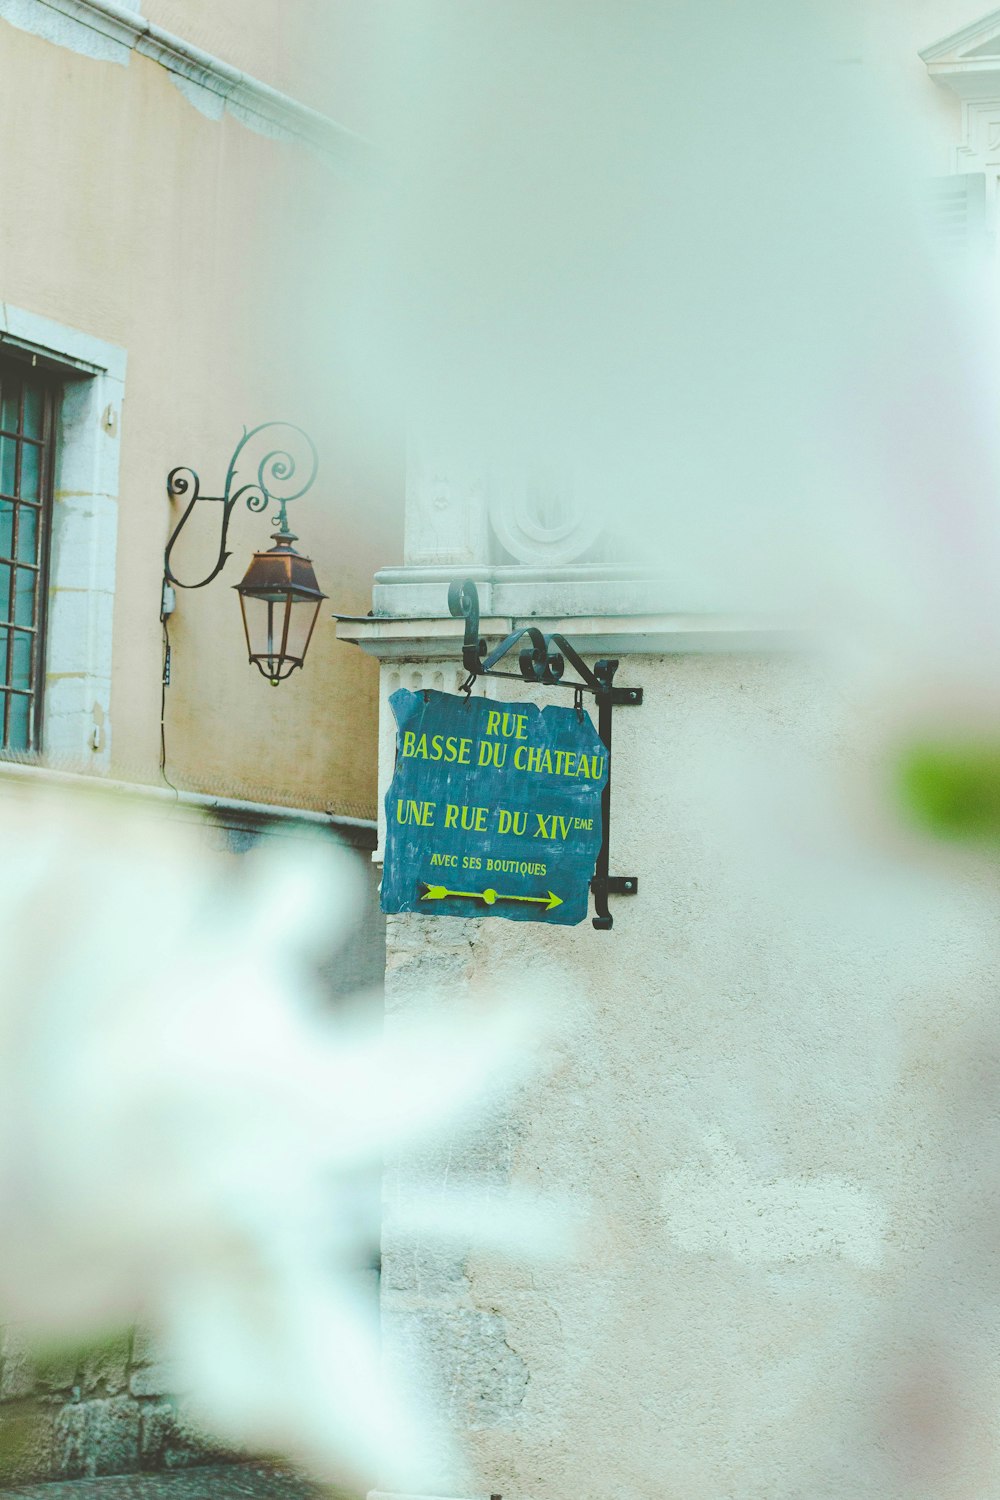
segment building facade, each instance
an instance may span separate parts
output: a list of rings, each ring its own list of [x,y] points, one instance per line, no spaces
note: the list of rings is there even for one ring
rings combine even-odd
[[[343,79],[327,7],[125,0],[6,0],[0,7],[0,198],[0,781],[5,798],[35,783],[101,789],[203,822],[205,845],[222,861],[251,847],[274,827],[329,839],[349,850],[370,890],[367,914],[351,951],[329,955],[330,997],[381,981],[385,948],[370,864],[375,835],[377,668],[335,640],[329,611],[364,608],[372,568],[399,549],[398,487],[390,458],[376,462],[357,438],[358,422],[336,357],[327,296],[340,226],[365,171],[366,144],[328,112]],[[137,1331],[97,1353],[33,1360],[17,1327],[6,1328],[0,1360],[0,1421],[7,1479],[128,1472],[199,1461],[214,1450],[183,1418],[151,1340]],[[234,506],[226,545],[231,560],[208,586],[164,592],[164,549],[191,495],[167,495],[167,473],[181,465],[198,473],[202,496],[222,496],[229,462],[245,431],[274,421],[305,429],[319,455],[316,483],[288,514],[327,596],[304,668],[275,688],[250,664],[234,590],[255,551],[267,550],[281,485],[265,509]],[[222,504],[197,505],[170,558],[179,581],[200,583],[219,562]],[[248,447],[236,484],[255,481],[261,460],[289,437],[285,427]]]
[[[610,873],[638,877],[638,893],[612,898],[613,931],[500,921],[480,904],[464,919],[409,913],[388,918],[387,1022],[427,1009],[463,1024],[486,990],[570,994],[568,1016],[537,1075],[470,1133],[387,1164],[381,1312],[388,1367],[431,1393],[442,1424],[437,1456],[412,1473],[412,1494],[564,1500],[579,1496],[783,1497],[995,1494],[998,1484],[995,1393],[1000,1371],[991,1297],[973,1253],[949,1241],[950,1224],[965,1214],[953,1189],[972,1130],[945,1060],[989,1013],[997,951],[992,872],[979,870],[910,894],[890,916],[868,903],[864,861],[850,868],[798,801],[795,780],[871,763],[886,723],[845,716],[842,683],[791,628],[694,609],[678,596],[651,517],[647,554],[621,557],[613,496],[599,521],[552,485],[470,483],[415,450],[408,479],[405,564],[376,574],[373,618],[341,622],[338,632],[381,663],[380,795],[393,778],[397,737],[388,699],[398,688],[460,690],[463,625],[446,607],[449,582],[475,580],[489,647],[523,626],[566,635],[586,659],[620,657],[619,682],[644,688],[643,706],[615,710]],[[854,56],[919,145],[921,173],[951,197],[953,243],[995,258],[995,114],[1000,108],[1000,15],[948,1],[870,9]],[[421,1193],[453,1193],[463,1185],[492,1196],[499,1215],[510,1192],[582,1209],[587,1227],[564,1261],[507,1261],[484,1249],[415,1245],[395,1227]],[[572,701],[557,691],[480,678],[473,688],[505,703]],[[461,1455],[446,1446],[449,1425],[459,1431]]]
[[[872,932],[861,898],[831,912],[804,856],[756,868],[731,859],[735,827],[746,850],[744,770],[784,744],[815,769],[871,756],[871,743],[844,724],[839,686],[791,632],[679,600],[664,564],[617,539],[613,495],[599,520],[551,477],[468,482],[432,446],[363,441],[367,418],[336,354],[338,247],[366,166],[357,35],[337,31],[340,7],[222,0],[0,0],[0,544],[1,784],[76,778],[210,812],[220,844],[237,851],[280,817],[349,844],[377,875],[396,740],[387,698],[399,687],[459,690],[462,627],[445,605],[450,582],[475,580],[490,642],[526,623],[567,634],[587,660],[611,655],[645,702],[615,714],[612,874],[636,876],[638,892],[614,898],[612,931],[411,915],[390,918],[385,963],[388,1027],[426,1005],[461,1021],[489,983],[570,990],[569,1020],[533,1081],[442,1150],[387,1163],[381,1297],[386,1363],[430,1392],[443,1427],[437,1456],[412,1477],[414,1494],[548,1500],[585,1496],[915,1495],[906,1453],[946,1407],[962,1417],[935,1495],[988,1495],[998,1488],[992,1395],[1000,1370],[985,1299],[953,1293],[945,1234],[967,1141],[938,1053],[989,1011],[997,962],[991,874],[916,896],[894,925]],[[186,504],[165,491],[168,472],[189,465],[216,497],[243,430],[274,419],[301,425],[317,442],[320,476],[290,517],[328,598],[303,670],[275,690],[248,665],[232,584],[267,540],[266,515],[234,509],[226,570],[206,588],[180,590],[164,619],[164,548]],[[869,8],[855,56],[906,127],[919,121],[925,177],[942,179],[954,235],[991,254],[1000,154],[1000,17],[958,0]],[[0,1359],[0,1426],[40,1403],[47,1417],[17,1473],[77,1476],[187,1463],[213,1451],[185,1426],[153,1347],[139,1334],[95,1354],[39,1369],[7,1329]],[[561,1262],[503,1261],[482,1251],[414,1246],[395,1221],[412,1198],[465,1182],[503,1200],[512,1186],[587,1212],[579,1246]],[[173,560],[178,578],[200,580],[219,557],[219,511],[197,509]],[[351,978],[381,967],[381,928],[373,912]],[[548,701],[543,690],[496,682],[488,690],[501,701]],[[444,1443],[451,1427],[464,1442],[460,1459]]]

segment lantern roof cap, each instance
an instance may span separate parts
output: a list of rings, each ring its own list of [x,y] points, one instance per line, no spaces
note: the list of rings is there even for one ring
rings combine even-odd
[[[250,597],[271,595],[276,593],[287,594],[300,598],[320,601],[328,597],[319,587],[311,559],[297,552],[292,543],[299,539],[288,531],[274,533],[273,539],[276,545],[266,551],[254,553],[246,573],[240,583],[234,586],[241,595]]]

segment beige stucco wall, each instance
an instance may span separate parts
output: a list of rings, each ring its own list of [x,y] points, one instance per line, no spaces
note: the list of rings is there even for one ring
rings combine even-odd
[[[643,707],[615,711],[612,872],[639,876],[638,896],[613,899],[614,931],[403,915],[389,920],[389,1027],[425,1008],[464,1023],[489,991],[509,989],[543,1009],[552,986],[568,994],[568,1016],[544,1047],[538,1076],[439,1147],[388,1164],[382,1303],[388,1362],[437,1394],[441,1413],[457,1427],[469,1461],[414,1473],[413,1492],[444,1495],[504,1494],[505,1500],[789,1499],[806,1495],[937,1500],[999,1494],[994,1244],[977,1219],[995,1191],[997,1107],[984,1078],[992,1077],[999,936],[996,871],[942,864],[866,800],[865,775],[878,775],[883,730],[872,707],[849,706],[819,664],[804,659],[713,655],[625,659],[618,678],[646,689]],[[562,1263],[511,1262],[396,1235],[395,1210],[426,1190],[456,1194],[465,1182],[488,1188],[501,1206],[509,1185],[586,1211],[582,1240]]]
[[[229,566],[209,590],[179,594],[173,622],[173,679],[167,702],[168,773],[179,786],[368,815],[374,800],[375,671],[360,655],[336,644],[328,611],[365,612],[374,567],[398,554],[398,477],[392,452],[365,445],[338,362],[329,286],[355,192],[319,154],[250,129],[230,114],[211,120],[182,93],[173,74],[135,52],[126,65],[81,55],[0,21],[0,186],[5,207],[0,232],[0,301],[119,344],[129,357],[122,434],[112,696],[112,775],[158,781],[161,636],[158,616],[163,545],[178,512],[165,498],[165,475],[177,463],[198,469],[205,493],[218,493],[242,427],[278,417],[309,429],[320,451],[320,478],[292,518],[329,597],[300,680],[273,690],[246,662],[238,605],[228,585],[239,582],[253,548],[270,545],[265,517],[235,516]],[[283,33],[283,11],[260,5],[251,16],[241,7],[241,26],[262,57]],[[183,557],[192,571],[214,554],[210,512]]]

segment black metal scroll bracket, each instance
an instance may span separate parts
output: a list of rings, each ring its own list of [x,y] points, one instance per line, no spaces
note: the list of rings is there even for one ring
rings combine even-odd
[[[630,895],[638,892],[637,876],[610,876],[611,765],[612,761],[612,714],[614,707],[642,705],[643,688],[614,687],[613,679],[620,662],[616,659],[601,659],[591,669],[565,637],[557,633],[546,635],[535,626],[526,626],[512,633],[491,652],[480,636],[479,596],[474,581],[452,582],[448,594],[449,613],[465,620],[462,662],[469,675],[462,689],[468,693],[476,677],[503,677],[535,684],[573,688],[579,701],[582,692],[593,693],[598,716],[598,733],[607,751],[607,778],[602,795],[602,840],[591,885],[596,913],[591,923],[596,930],[611,930],[614,922],[608,906],[609,895]],[[496,665],[522,641],[518,656],[519,672],[496,670]],[[568,661],[578,675],[578,680],[562,678]]]
[[[289,536],[286,505],[306,493],[315,481],[318,464],[317,452],[310,437],[293,423],[269,422],[245,431],[231,458],[226,476],[224,494],[220,496],[201,495],[198,473],[188,466],[176,466],[167,476],[167,492],[172,499],[190,497],[182,514],[167,542],[164,555],[164,583],[187,589],[200,589],[211,583],[222,570],[231,554],[227,549],[228,532],[233,510],[243,500],[251,512],[261,512],[276,503],[279,511],[271,523]],[[172,552],[191,515],[200,502],[222,504],[218,554],[211,569],[200,581],[184,583],[172,570]],[[243,453],[264,433],[270,435],[256,446],[256,452],[263,450],[249,481],[237,485]]]

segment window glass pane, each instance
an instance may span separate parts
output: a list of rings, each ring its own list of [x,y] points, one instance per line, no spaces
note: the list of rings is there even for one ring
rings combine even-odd
[[[40,472],[41,449],[35,445],[24,443],[21,448],[20,496],[26,499],[37,500],[39,496]]]
[[[31,674],[33,635],[25,631],[14,631],[13,636],[13,647],[11,671],[11,686],[29,688],[31,684]]]
[[[25,694],[10,693],[10,710],[7,747],[14,749],[28,749],[30,741],[30,711],[31,699]]]
[[[25,435],[38,438],[42,437],[43,405],[43,394],[40,388],[26,385],[24,392],[23,428]]]
[[[36,575],[34,571],[24,568],[17,568],[16,573],[14,612],[14,624],[32,626],[34,622],[34,607],[36,583]]]
[[[0,395],[0,426],[6,430],[12,432],[17,430],[20,382],[12,379],[8,376],[4,379]]]
[[[0,352],[0,747],[19,753],[34,747],[37,696],[44,659],[45,592],[42,586],[49,526],[56,393],[43,372],[29,370],[17,361],[8,362]]]
[[[13,496],[15,492],[16,458],[17,444],[13,438],[0,436],[0,492],[6,495]]]
[[[18,561],[35,563],[38,561],[37,552],[38,510],[30,506],[22,504],[19,508],[18,525],[17,551]],[[2,527],[3,523],[2,510],[0,510],[0,555],[10,555],[3,552],[2,539],[3,534]]]

